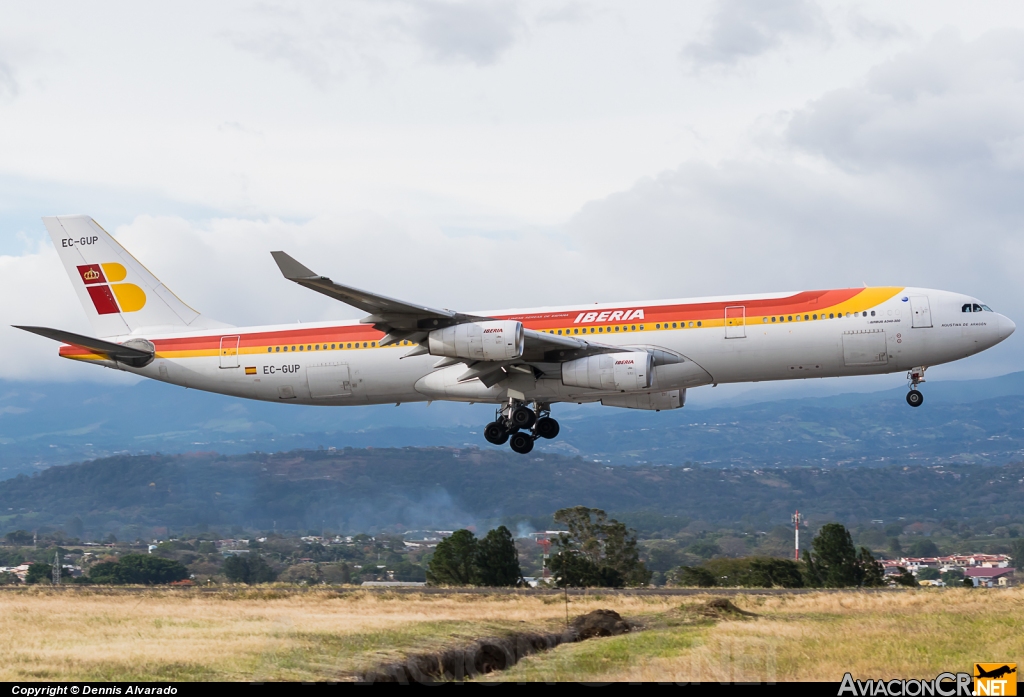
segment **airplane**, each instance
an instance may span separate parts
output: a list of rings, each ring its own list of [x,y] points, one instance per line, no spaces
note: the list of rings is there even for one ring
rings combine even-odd
[[[368,313],[362,320],[245,327],[236,327],[210,319],[186,305],[88,215],[42,218],[98,338],[45,327],[16,327],[61,342],[58,355],[185,387],[257,400],[312,405],[345,406],[442,400],[496,405],[495,419],[483,429],[486,441],[526,455],[538,438],[557,438],[560,424],[550,415],[553,404],[570,402],[659,411],[684,407],[687,389],[717,384],[898,373],[907,370],[909,406],[921,407],[925,369],[976,354],[1004,341],[1016,329],[1013,322],[973,297],[948,291],[891,286],[471,312],[433,308],[380,295],[332,281],[278,250],[271,253],[285,279]]]

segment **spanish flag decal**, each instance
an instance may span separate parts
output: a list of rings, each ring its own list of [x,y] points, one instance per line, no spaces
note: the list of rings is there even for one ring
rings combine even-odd
[[[257,371],[256,367],[245,367],[245,374],[248,375],[254,375],[258,372]]]
[[[77,269],[99,315],[139,311],[146,305],[146,293],[139,286],[129,283],[120,283],[128,276],[124,265],[117,263],[79,265]]]

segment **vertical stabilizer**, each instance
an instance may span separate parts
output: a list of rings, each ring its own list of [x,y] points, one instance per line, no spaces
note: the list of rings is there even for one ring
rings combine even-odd
[[[225,325],[203,317],[179,299],[89,216],[75,215],[42,218],[87,315],[98,336],[111,337],[130,334],[139,330],[164,331],[199,329]]]

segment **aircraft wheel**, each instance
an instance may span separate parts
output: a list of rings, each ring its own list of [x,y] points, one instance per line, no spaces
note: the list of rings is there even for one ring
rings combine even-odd
[[[524,429],[528,429],[532,427],[536,420],[536,416],[532,410],[524,406],[519,406],[513,410],[509,418],[513,428]]]
[[[510,446],[514,452],[521,454],[527,454],[532,451],[534,443],[533,439],[527,434],[520,432],[515,432],[510,439]]]
[[[543,417],[538,420],[535,426],[535,430],[538,436],[547,439],[552,439],[558,436],[560,429],[558,422],[554,419],[549,417]]]
[[[489,442],[496,445],[502,445],[508,441],[509,437],[509,432],[500,422],[491,422],[485,427],[484,434],[485,439]]]
[[[915,389],[908,392],[906,399],[908,404],[912,407],[919,407],[923,402],[923,394]]]

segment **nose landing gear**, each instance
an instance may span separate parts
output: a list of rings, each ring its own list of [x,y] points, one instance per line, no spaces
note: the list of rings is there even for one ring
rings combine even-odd
[[[923,394],[916,388],[919,384],[925,382],[924,374],[927,366],[922,366],[912,369],[908,374],[909,386],[910,390],[907,395],[906,399],[908,404],[912,407],[918,407],[923,403],[924,399]]]
[[[548,404],[536,403],[533,410],[522,400],[510,399],[508,403],[497,410],[495,421],[487,425],[484,430],[484,436],[487,441],[496,445],[502,445],[508,442],[512,450],[520,454],[526,454],[532,451],[535,442],[538,438],[553,439],[559,434],[560,428],[558,422],[550,416],[550,409]]]

